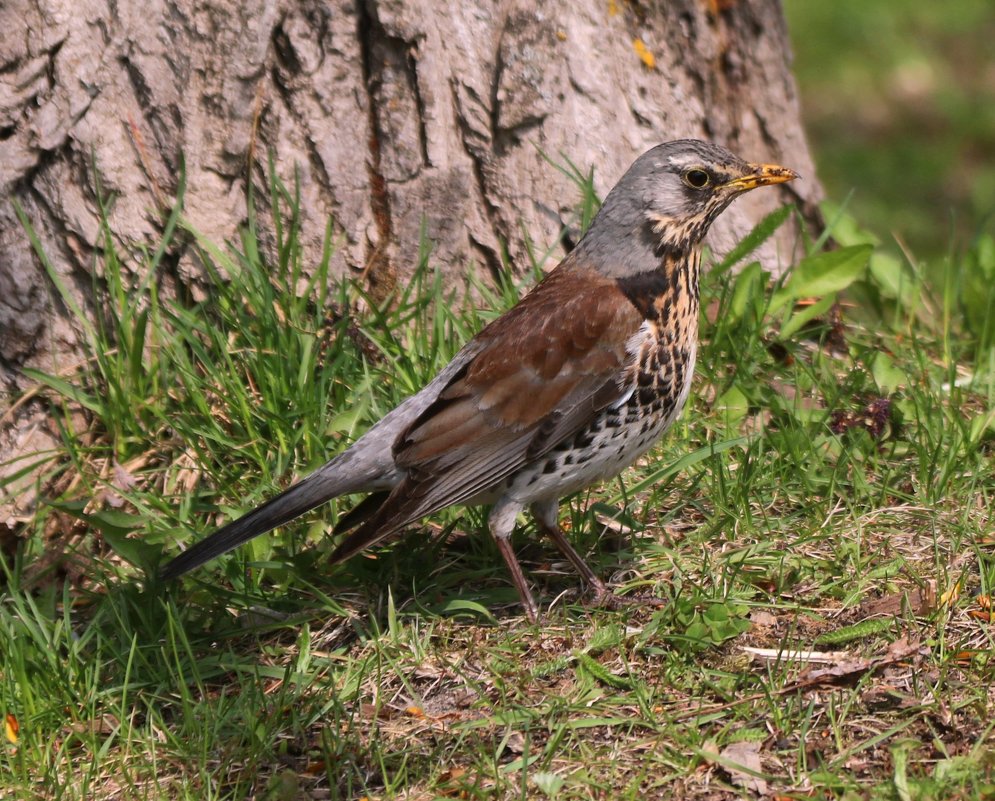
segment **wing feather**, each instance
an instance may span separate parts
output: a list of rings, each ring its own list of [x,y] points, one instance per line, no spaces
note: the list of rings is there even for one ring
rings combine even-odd
[[[394,462],[407,474],[378,510],[341,545],[333,557],[341,560],[415,521],[447,506],[460,504],[498,490],[502,482],[588,424],[596,414],[622,396],[622,377],[632,357],[625,347],[643,321],[635,307],[626,300],[614,282],[582,267],[569,258],[519,304],[476,336],[477,352],[443,389],[436,400],[394,441]]]

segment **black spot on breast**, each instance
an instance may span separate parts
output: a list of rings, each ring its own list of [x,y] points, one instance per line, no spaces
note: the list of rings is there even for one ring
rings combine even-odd
[[[586,432],[582,432],[577,435],[574,441],[574,445],[576,448],[583,449],[590,447],[594,439],[593,434]]]
[[[648,388],[640,388],[638,391],[639,404],[644,407],[650,407],[658,399],[659,395],[655,390]]]

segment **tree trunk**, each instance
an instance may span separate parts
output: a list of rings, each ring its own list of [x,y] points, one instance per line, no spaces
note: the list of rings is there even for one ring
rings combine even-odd
[[[86,288],[100,244],[93,176],[114,198],[111,229],[123,242],[155,242],[185,163],[185,215],[199,231],[218,242],[233,239],[246,214],[247,181],[266,193],[269,153],[284,179],[300,170],[305,254],[316,262],[329,217],[337,234],[334,272],[362,274],[374,293],[385,293],[413,271],[423,231],[433,246],[433,263],[454,275],[470,269],[499,270],[506,252],[513,270],[527,270],[526,239],[544,246],[556,240],[578,199],[578,190],[543,158],[565,156],[584,170],[592,167],[602,196],[636,156],[661,141],[689,136],[715,140],[751,160],[774,160],[793,167],[807,179],[777,192],[750,193],[732,207],[713,229],[712,250],[723,251],[774,206],[793,198],[812,219],[820,190],[803,136],[784,20],[777,0],[567,1],[357,0],[215,0],[210,6],[188,0],[5,0],[0,8],[0,191],[20,202],[64,284]],[[10,202],[0,203],[0,413],[27,384],[18,367],[66,365],[77,351],[78,334],[33,252]],[[0,461],[39,443],[25,403],[17,426],[0,431]],[[789,264],[795,243],[787,230],[760,255],[772,270]],[[205,280],[190,252],[171,253],[176,280],[197,286]]]

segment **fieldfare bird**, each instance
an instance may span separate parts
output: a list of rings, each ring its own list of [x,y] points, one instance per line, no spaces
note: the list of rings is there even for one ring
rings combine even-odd
[[[333,552],[332,562],[340,562],[433,513],[451,505],[490,505],[488,523],[530,620],[538,619],[538,608],[509,541],[519,513],[529,506],[538,524],[592,588],[598,600],[608,601],[610,593],[557,526],[559,499],[620,472],[648,450],[680,413],[690,391],[697,346],[700,245],[713,220],[739,195],[755,188],[793,180],[797,173],[780,166],[747,163],[722,147],[696,140],[678,140],[656,146],[638,158],[611,191],[578,245],[517,305],[482,329],[428,385],[396,407],[346,450],[284,492],[187,549],[164,567],[162,577],[173,578],[340,495],[371,493],[340,520],[336,532],[352,531]]]

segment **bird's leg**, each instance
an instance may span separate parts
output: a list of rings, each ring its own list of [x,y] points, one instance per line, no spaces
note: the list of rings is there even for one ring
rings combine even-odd
[[[630,605],[661,607],[666,604],[661,600],[643,593],[622,597],[615,595],[602,580],[597,577],[579,554],[572,546],[558,524],[558,503],[546,501],[533,503],[531,510],[542,532],[549,536],[593,590],[594,595],[591,605],[612,610],[618,610]]]
[[[504,536],[495,536],[496,542],[507,565],[514,584],[518,592],[527,617],[531,623],[537,623],[539,618],[539,608],[528,587],[524,574],[511,546],[510,537]]]
[[[539,619],[539,608],[528,586],[524,573],[511,545],[510,539],[517,515],[522,509],[522,505],[503,500],[495,504],[488,518],[489,528],[501,554],[505,561],[527,617],[531,623],[537,623]]]
[[[603,581],[596,575],[570,543],[558,523],[558,500],[544,500],[532,504],[531,511],[541,531],[550,537],[559,549],[593,590],[596,604],[600,604],[610,599],[613,595]]]

